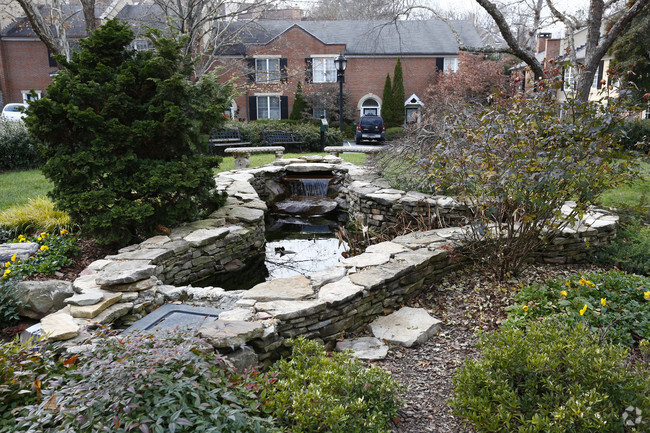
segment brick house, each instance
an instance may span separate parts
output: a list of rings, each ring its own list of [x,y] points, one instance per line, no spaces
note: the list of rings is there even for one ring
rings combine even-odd
[[[338,98],[334,60],[342,52],[348,61],[345,77],[344,91],[356,119],[363,114],[381,114],[383,88],[387,73],[392,77],[397,58],[401,58],[406,99],[405,104],[407,119],[414,121],[419,118],[416,114],[421,110],[427,85],[439,70],[455,71],[458,64],[458,45],[452,32],[446,24],[438,20],[385,22],[371,21],[291,21],[261,20],[255,23],[242,21],[232,23],[233,31],[239,35],[236,43],[227,44],[219,59],[223,69],[224,79],[237,78],[235,84],[240,95],[233,101],[230,111],[231,117],[243,120],[251,120],[267,118],[288,118],[292,108],[298,82],[302,83],[303,93]],[[0,37],[0,89],[4,103],[25,101],[31,88],[41,95],[58,69],[46,48],[23,19],[5,28]],[[463,42],[471,47],[481,45],[481,39],[470,21],[451,21]],[[143,14],[150,16],[150,9],[138,11],[144,5],[123,5],[116,18],[130,21]],[[73,40],[84,36],[83,20],[74,20],[68,32],[69,39]],[[324,107],[314,107],[314,117],[322,116]]]
[[[267,118],[288,118],[299,81],[305,94],[315,92],[320,95],[338,97],[334,59],[342,52],[348,60],[344,87],[349,103],[353,106],[356,119],[365,114],[381,115],[383,89],[387,74],[393,75],[397,58],[401,58],[405,95],[411,95],[404,101],[407,119],[417,121],[426,89],[438,70],[455,71],[458,65],[458,44],[449,27],[440,20],[388,22],[366,21],[261,21],[248,27],[241,37],[241,44],[231,47],[222,54],[221,61],[226,77],[236,78],[235,84],[240,94],[233,103],[231,110],[233,117],[243,120],[253,120]],[[482,45],[478,34],[469,21],[452,21],[464,44],[471,46]],[[324,114],[322,108],[314,107],[313,115],[317,118]]]

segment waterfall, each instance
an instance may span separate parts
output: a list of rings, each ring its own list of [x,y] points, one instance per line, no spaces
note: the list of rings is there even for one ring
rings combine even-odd
[[[325,177],[321,178],[296,178],[286,179],[291,192],[291,196],[314,197],[326,197],[329,184],[331,180],[331,177]]]

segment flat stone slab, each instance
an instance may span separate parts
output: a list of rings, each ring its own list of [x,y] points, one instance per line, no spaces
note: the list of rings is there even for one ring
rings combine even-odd
[[[339,280],[344,277],[347,273],[346,269],[342,267],[334,267],[316,272],[307,276],[310,279],[312,287],[319,288],[326,284]]]
[[[133,303],[130,302],[126,303],[117,303],[107,308],[99,314],[94,318],[92,320],[93,323],[98,325],[109,324],[122,317],[126,315],[130,312],[133,307]]]
[[[253,314],[249,308],[238,308],[222,312],[219,316],[219,320],[230,321],[248,321],[253,318]]]
[[[256,310],[266,312],[272,315],[279,320],[285,320],[292,319],[297,317],[309,315],[325,309],[326,305],[326,302],[321,300],[309,301],[290,301],[278,300],[280,301],[262,302],[255,303]]]
[[[353,284],[347,276],[339,281],[327,284],[321,288],[318,295],[319,299],[332,304],[340,303],[348,300],[363,292],[364,287],[359,285]]]
[[[155,264],[159,264],[164,260],[173,256],[173,250],[162,248],[146,248],[118,254],[118,255],[107,256],[106,259],[115,260],[148,260]]]
[[[388,281],[394,278],[394,275],[382,270],[382,268],[373,268],[371,269],[364,269],[349,276],[352,283],[362,286],[367,289],[371,289],[384,286]]]
[[[97,290],[98,291],[89,291],[85,293],[81,294],[77,294],[65,300],[65,303],[69,305],[80,306],[84,306],[93,305],[98,303],[104,299],[104,295],[101,291]]]
[[[266,282],[258,284],[244,293],[242,299],[253,299],[264,302],[278,300],[300,300],[315,294],[310,285],[310,280],[301,275],[285,278],[279,278]]]
[[[390,242],[383,242],[378,244],[372,245],[366,248],[365,252],[370,253],[390,254],[394,254],[402,252],[409,251],[409,249],[402,245],[396,243]]]
[[[239,347],[250,341],[263,335],[264,327],[261,323],[253,322],[216,320],[216,321],[205,323],[199,328],[198,332],[202,337],[206,338],[211,345],[216,348],[234,348]]]
[[[419,232],[414,232],[394,238],[391,242],[395,243],[411,248],[421,248],[429,245],[435,242],[445,241],[445,239],[437,234],[438,230],[429,230],[431,231]]]
[[[126,329],[122,334],[126,334],[132,332],[148,332],[152,333],[160,331],[168,331],[176,329],[197,329],[206,322],[217,320],[219,315],[223,310],[214,308],[200,307],[178,304],[166,304],[155,310]]]
[[[149,264],[149,261],[130,260],[132,261],[119,262],[115,262],[105,267],[97,277],[95,283],[101,286],[112,286],[122,284],[132,283],[137,281],[144,280],[152,276],[155,272],[156,266]]]
[[[151,277],[146,279],[141,280],[130,283],[114,285],[106,286],[102,286],[102,289],[113,291],[126,292],[137,292],[150,289],[158,284],[159,280],[155,277]]]
[[[354,339],[347,339],[336,343],[336,352],[342,352],[346,350],[351,350],[353,356],[359,359],[371,361],[384,359],[388,353],[389,347],[376,337],[362,337]]]
[[[225,237],[230,231],[230,229],[225,227],[214,229],[201,229],[194,231],[186,236],[185,236],[184,240],[189,243],[193,247],[199,247],[207,245]]]
[[[93,305],[81,306],[70,306],[70,313],[72,317],[79,318],[92,319],[99,315],[102,312],[112,305],[118,302],[122,299],[122,293],[105,293],[101,301]]]
[[[58,341],[70,339],[76,337],[80,331],[80,326],[77,324],[72,316],[67,313],[57,313],[51,314],[41,319],[41,334],[47,336],[48,341]]]
[[[12,256],[15,254],[18,260],[24,260],[33,255],[38,251],[40,247],[38,243],[27,242],[25,243],[12,243],[0,244],[0,262],[4,263],[10,261]]]
[[[389,343],[407,347],[423,343],[436,333],[441,327],[441,321],[429,315],[424,309],[420,308],[404,307],[388,316],[380,317],[368,325],[371,332],[375,337],[388,341]]]
[[[226,218],[230,221],[235,223],[241,221],[248,223],[254,223],[259,221],[264,218],[264,211],[260,209],[256,209],[242,206],[234,206],[227,208],[223,208],[225,213]]]
[[[381,253],[363,253],[363,254],[344,259],[336,265],[338,266],[353,267],[362,268],[372,266],[376,266],[384,264],[390,261],[390,255]]]

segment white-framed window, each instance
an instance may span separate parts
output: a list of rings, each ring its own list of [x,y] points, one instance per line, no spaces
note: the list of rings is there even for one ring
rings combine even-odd
[[[648,105],[648,107],[642,113],[642,119],[650,119],[650,105]]]
[[[326,118],[327,118],[327,113],[326,109],[322,108],[313,108],[313,116],[315,119]]]
[[[281,113],[280,96],[257,96],[257,119],[281,119]]]
[[[575,69],[572,67],[567,67],[564,72],[564,85],[566,90],[574,90],[575,88]]]
[[[259,83],[276,83],[280,82],[281,75],[280,72],[280,58],[256,58],[255,61],[255,81]]]
[[[337,81],[337,73],[334,62],[335,58],[334,55],[330,57],[312,57],[312,65],[313,77],[312,81],[315,83],[333,83]]]
[[[133,41],[131,45],[133,50],[140,51],[152,51],[153,49],[153,45],[150,40],[144,39],[137,39]]]
[[[24,103],[28,103],[32,100],[41,99],[42,97],[42,91],[40,90],[23,90],[21,91],[23,102]],[[31,93],[34,92],[35,96]]]
[[[445,57],[443,67],[444,73],[458,72],[458,58],[456,57]]]
[[[378,101],[372,98],[370,98],[365,100],[362,104],[362,108],[361,113],[362,116],[373,115],[377,116],[380,115],[380,105]]]

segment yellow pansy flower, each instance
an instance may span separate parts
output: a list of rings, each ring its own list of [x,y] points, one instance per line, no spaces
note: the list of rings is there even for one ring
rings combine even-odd
[[[585,304],[581,310],[579,312],[581,316],[584,315],[587,310],[587,305]]]
[[[562,290],[561,292],[560,292],[562,296],[566,296],[568,295],[567,291]]]
[[[646,291],[648,292],[644,292],[644,298],[646,299],[650,299],[650,291]]]
[[[602,306],[606,306],[607,301],[606,298],[601,298],[600,302]]]
[[[527,312],[529,309],[530,308],[526,305],[525,304],[522,308],[524,312]]]
[[[46,245],[44,245],[40,247],[41,252],[42,251],[46,251],[49,250],[49,247]]]
[[[14,262],[16,261],[17,257],[16,253],[15,255],[14,253],[11,257],[11,261]]]
[[[61,235],[64,235],[69,233],[69,231],[65,229],[62,229],[60,232]]]
[[[42,239],[43,238],[39,236],[37,239],[37,241],[41,241]]]
[[[8,269],[4,271],[3,277],[7,277],[11,272],[11,271],[12,270]]]
[[[11,262],[6,262],[5,265],[5,267],[10,267],[11,266]]]

